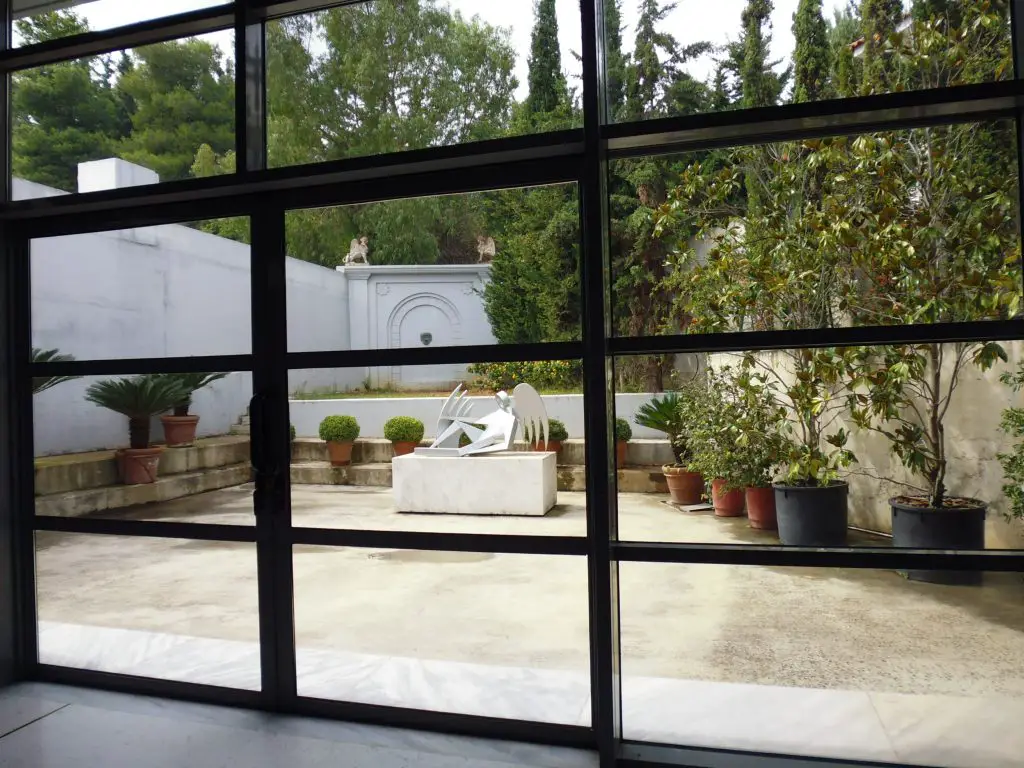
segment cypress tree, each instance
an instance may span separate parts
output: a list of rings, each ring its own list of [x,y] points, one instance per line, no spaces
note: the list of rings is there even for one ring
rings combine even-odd
[[[605,72],[606,94],[609,116],[613,120],[621,109],[625,99],[625,59],[622,49],[622,30],[620,0],[604,0]]]
[[[770,16],[773,9],[773,0],[749,0],[742,14],[743,31],[742,40],[742,50],[743,56],[740,73],[742,89],[743,107],[748,108],[775,105],[782,90],[783,81],[772,71],[772,62],[768,61],[771,38],[770,29]]]
[[[793,30],[795,39],[795,82],[793,100],[797,103],[815,101],[827,98],[832,95],[829,77],[831,66],[831,52],[828,39],[828,29],[822,13],[822,0],[801,0],[794,18]]]
[[[532,34],[528,81],[529,93],[526,102],[527,111],[532,114],[551,112],[567,101],[568,96],[566,79],[561,67],[561,57],[558,39],[558,28],[555,5],[555,0],[537,0],[535,7],[535,22]]]

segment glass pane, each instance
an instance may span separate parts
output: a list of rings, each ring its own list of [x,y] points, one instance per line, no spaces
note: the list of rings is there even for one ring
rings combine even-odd
[[[584,409],[580,360],[513,363],[290,370],[290,417],[294,433],[291,474],[293,524],[300,527],[559,536],[586,536]],[[447,444],[455,448],[482,440],[476,447],[490,449],[478,455],[438,455],[414,450],[428,448],[450,427],[441,419],[447,398],[458,385],[467,395],[459,415],[473,433],[456,428]],[[539,427],[537,440],[527,439],[524,419],[542,412],[550,419],[547,445]],[[520,422],[504,410],[494,396],[501,391],[509,393]],[[331,438],[331,423],[340,417],[348,422],[347,431]],[[493,425],[495,439],[484,438],[477,424]],[[331,444],[351,445],[350,453],[336,455]],[[529,383],[538,402],[515,388]],[[503,449],[510,434],[510,450]]]
[[[252,395],[251,373],[230,373],[33,379],[35,511],[37,515],[247,525],[254,525],[247,407]],[[132,420],[125,413],[138,414]]]
[[[298,691],[302,696],[495,717],[583,725],[590,725],[586,559],[581,557],[315,547],[299,546],[294,549],[295,609]]]
[[[257,592],[256,549],[255,544],[46,532],[36,532],[36,563],[39,657],[41,663],[147,677],[254,690],[261,689]]]
[[[659,440],[646,441],[668,467],[671,493],[636,494],[619,485],[619,535],[624,540],[811,546],[892,546],[959,550],[1024,548],[1024,412],[1020,408],[1024,347],[1020,341],[1009,342],[778,350],[774,352],[697,354],[616,359],[617,414]]]
[[[249,221],[245,217],[34,239],[30,243],[32,290],[32,347],[53,350],[80,360],[239,354],[251,352]]]
[[[161,0],[157,2],[133,3],[122,0],[10,0],[13,20],[13,43],[16,47],[91,31],[100,31],[190,11],[198,10],[223,4],[223,0]]]
[[[612,120],[631,121],[670,116],[768,106],[986,82],[1013,78],[1009,7],[1007,0],[881,0],[875,3],[852,0],[721,0],[710,13],[698,4],[603,0],[606,32],[606,95]]]
[[[286,217],[289,347],[292,352],[559,341],[580,339],[579,214],[576,185],[561,185],[292,211]]]
[[[11,77],[11,149],[14,199],[25,199],[131,187],[234,171],[234,98],[233,31],[161,43],[110,54],[64,61],[14,73]],[[55,35],[41,32],[39,40]]]
[[[442,146],[575,127],[582,123],[579,52],[580,38],[579,8],[575,2],[519,0],[497,3],[462,0],[405,3],[398,0],[375,0],[272,21],[267,24],[267,84],[269,164],[281,166]]]
[[[998,121],[769,144],[616,162],[610,171],[615,332],[623,336],[939,323],[1003,319],[1016,316],[1020,307],[1021,283],[1017,153],[1013,121]]]
[[[982,587],[952,587],[908,581],[891,572],[867,570],[627,563],[619,564],[623,737],[690,746],[959,768],[1002,768],[1018,763],[1024,740],[1011,724],[1024,712],[1024,679],[1020,668],[1023,588],[1018,574],[986,573]]]

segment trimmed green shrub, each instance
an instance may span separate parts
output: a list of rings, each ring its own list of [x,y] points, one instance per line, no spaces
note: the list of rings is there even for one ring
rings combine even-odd
[[[354,441],[360,435],[360,429],[357,420],[349,415],[333,415],[324,418],[319,427],[319,437],[323,440],[329,442],[347,442]]]
[[[296,429],[293,424],[290,424],[290,440],[293,441],[296,439]]]
[[[627,420],[620,418],[616,418],[615,423],[615,436],[616,442],[622,442],[629,441],[632,437],[632,430]]]
[[[423,438],[425,429],[424,425],[420,420],[407,416],[397,416],[388,420],[384,426],[384,437],[393,442],[412,442],[419,443]]]
[[[572,390],[582,388],[582,361],[575,361],[552,361],[485,363],[473,364],[468,367],[468,372],[476,376],[478,386],[494,390],[508,390],[520,383],[528,383],[538,389],[553,389]]]
[[[563,422],[557,419],[549,419],[549,440],[561,442],[568,438],[568,432]]]

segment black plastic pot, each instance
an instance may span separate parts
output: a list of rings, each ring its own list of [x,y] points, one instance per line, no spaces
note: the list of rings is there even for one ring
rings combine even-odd
[[[937,508],[916,506],[891,499],[893,546],[903,548],[954,550],[981,550],[985,548],[985,524],[987,505],[979,500],[971,507],[949,507]],[[910,570],[901,572],[911,580],[940,584],[965,585],[981,585],[983,577],[982,571],[969,571]]]
[[[841,547],[847,544],[848,510],[848,485],[844,482],[821,487],[774,485],[779,538],[783,545],[813,547]]]

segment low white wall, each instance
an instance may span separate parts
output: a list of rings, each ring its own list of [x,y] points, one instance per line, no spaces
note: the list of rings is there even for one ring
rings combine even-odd
[[[427,436],[433,436],[444,398],[437,397],[415,398],[353,398],[330,400],[290,400],[290,419],[299,437],[317,437],[320,422],[328,415],[353,415],[359,423],[362,437],[383,437],[384,422],[395,416],[411,416],[424,422]],[[584,438],[584,408],[582,395],[543,395],[549,418],[559,419],[565,424],[570,438]],[[636,410],[653,396],[648,394],[618,394],[615,399],[616,415],[629,420],[636,438],[663,438],[664,434],[636,425],[634,421]],[[472,413],[477,416],[483,416],[496,408],[494,397],[480,396],[469,398],[475,404]]]

